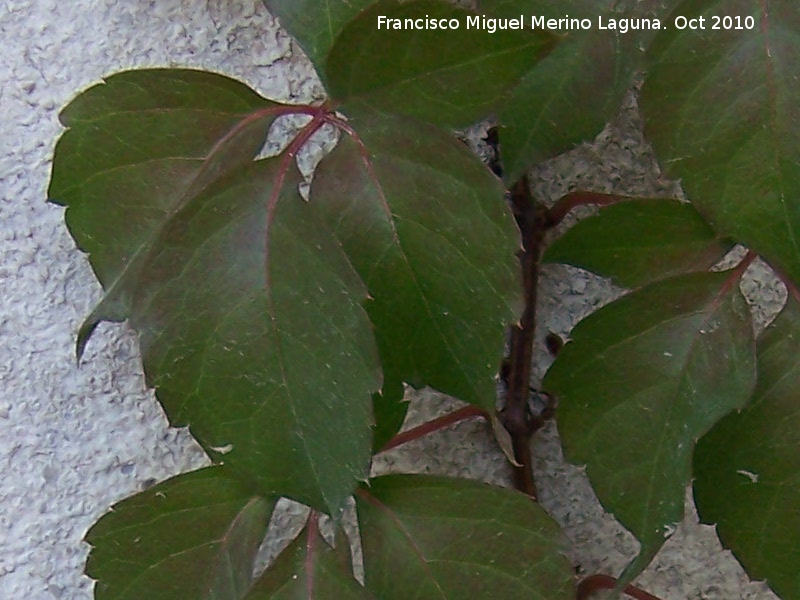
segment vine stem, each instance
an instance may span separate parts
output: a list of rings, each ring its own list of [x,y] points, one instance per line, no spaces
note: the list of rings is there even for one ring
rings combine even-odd
[[[422,424],[406,431],[399,433],[389,440],[377,453],[385,452],[396,447],[424,436],[438,430],[467,419],[478,417],[484,418],[488,421],[490,418],[489,414],[484,410],[475,406],[470,405]]]
[[[511,327],[509,355],[504,364],[501,376],[506,380],[507,390],[505,405],[499,414],[501,422],[511,437],[515,460],[518,464],[512,466],[515,486],[519,490],[535,499],[537,492],[533,475],[530,442],[532,434],[543,423],[534,421],[528,407],[535,327],[539,264],[544,234],[552,225],[552,218],[546,207],[534,200],[530,191],[528,177],[524,174],[511,189],[511,204],[522,236],[522,249],[519,255],[523,284],[524,310],[519,322]]]
[[[576,600],[588,600],[592,594],[600,590],[611,590],[615,589],[617,583],[617,579],[608,575],[596,574],[583,579],[578,586]],[[636,600],[661,600],[660,598],[648,593],[629,583],[622,592]]]

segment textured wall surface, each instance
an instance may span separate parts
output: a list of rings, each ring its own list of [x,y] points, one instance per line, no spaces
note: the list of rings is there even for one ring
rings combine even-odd
[[[116,501],[160,479],[204,464],[204,455],[184,431],[170,429],[150,390],[145,389],[135,335],[124,325],[101,325],[89,344],[82,365],[75,365],[74,333],[101,293],[85,257],[76,249],[63,224],[63,209],[46,203],[50,161],[60,129],[57,111],[76,94],[114,71],[144,66],[194,66],[238,77],[269,98],[309,101],[323,93],[311,69],[258,0],[215,2],[193,0],[0,0],[0,329],[0,599],[89,599],[93,583],[81,573],[89,549],[81,540],[88,527]],[[600,508],[580,470],[561,461],[553,427],[535,445],[543,503],[564,526],[575,547],[571,555],[583,572],[618,572],[635,551],[634,541]],[[711,528],[699,526],[689,517],[640,582],[666,599],[774,599],[762,584],[750,584],[730,554],[721,549]],[[576,186],[609,191],[680,193],[672,183],[657,180],[653,161],[636,130],[636,123],[623,122],[603,132],[596,142],[542,167],[535,178],[538,193],[553,198]],[[507,483],[507,467],[481,424],[465,423],[383,457],[375,469],[453,473]],[[608,285],[584,273],[553,267],[544,275],[542,309],[547,329],[562,333],[594,306],[608,298]],[[274,520],[279,526],[264,553],[268,558],[285,542],[298,511],[295,507]],[[423,392],[416,419],[446,407],[451,401]],[[765,280],[753,284],[756,293],[780,301],[780,292]]]

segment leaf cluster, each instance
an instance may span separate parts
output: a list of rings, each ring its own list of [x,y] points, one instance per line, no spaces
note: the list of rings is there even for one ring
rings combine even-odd
[[[60,115],[67,130],[57,144],[49,197],[66,208],[66,223],[106,291],[78,334],[79,355],[100,320],[127,321],[139,332],[145,375],[174,426],[188,426],[215,465],[171,479],[118,504],[86,536],[93,549],[87,567],[97,598],[193,598],[251,600],[266,598],[574,598],[576,591],[558,528],[539,506],[519,492],[452,478],[400,475],[370,478],[371,457],[395,441],[405,416],[404,386],[429,386],[462,400],[495,423],[496,387],[508,328],[525,309],[518,256],[525,215],[510,209],[505,197],[532,165],[598,133],[635,79],[643,77],[640,103],[648,134],[668,176],[681,179],[691,203],[579,193],[562,198],[536,225],[549,230],[578,204],[602,207],[548,246],[541,261],[569,263],[610,278],[630,291],[579,323],[542,383],[558,400],[557,417],[566,457],[586,468],[601,502],[641,541],[641,552],[618,581],[621,588],[647,565],[684,514],[685,490],[693,482],[698,509],[755,578],[764,578],[784,599],[800,598],[800,435],[797,355],[800,326],[800,118],[796,100],[800,95],[800,8],[792,0],[655,2],[483,0],[472,11],[438,0],[264,0],[315,64],[329,96],[323,105],[287,105],[268,100],[238,81],[216,74],[175,68],[118,73],[79,95]],[[565,32],[467,29],[468,18],[564,17],[659,19],[663,29],[615,33],[594,29]],[[787,287],[789,302],[759,339],[738,282],[756,258],[771,266]],[[255,558],[277,497],[290,497],[312,508],[306,528],[264,574],[253,574]],[[449,132],[492,113],[500,124],[503,176],[497,177]],[[324,125],[336,128],[340,141],[315,170],[308,200],[301,198],[295,156]],[[675,16],[752,16],[755,28],[738,30],[680,30],[670,25]],[[354,497],[364,557],[364,582],[356,581],[340,517]],[[276,119],[300,115],[306,122],[280,155],[264,158],[259,153]],[[379,30],[378,17],[459,22],[459,29]],[[746,257],[732,270],[714,268],[736,243],[747,247]],[[331,515],[338,533],[332,546],[319,531],[319,514]]]

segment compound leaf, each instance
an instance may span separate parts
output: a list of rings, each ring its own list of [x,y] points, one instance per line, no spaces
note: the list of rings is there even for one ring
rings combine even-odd
[[[430,386],[493,412],[496,399],[496,378],[503,347],[505,326],[517,316],[520,292],[517,277],[518,236],[499,181],[464,146],[436,128],[407,118],[367,115],[349,120],[364,145],[345,137],[318,168],[311,188],[311,204],[321,211],[368,288],[372,299],[367,306],[381,354],[385,381],[384,394],[388,407],[383,409],[381,399],[375,400],[378,423],[386,410],[398,428],[397,401],[402,395],[402,382]]]
[[[102,600],[241,600],[251,585],[253,566],[257,551],[266,531],[273,502],[254,495],[224,472],[224,467],[215,466],[174,477],[156,486],[118,503],[90,529],[85,539],[92,547],[86,569],[88,575],[96,580],[95,599]]]
[[[625,573],[628,581],[646,566],[684,514],[684,496],[691,479],[691,463],[694,444],[718,419],[747,403],[756,380],[753,332],[748,308],[737,287],[738,272],[686,274],[646,286],[599,310],[577,325],[544,380],[544,387],[559,398],[558,421],[566,456],[572,463],[585,464],[600,501],[642,542],[641,554]]]
[[[439,477],[402,475],[379,477],[358,491],[356,498],[363,545],[366,588],[383,600],[432,599],[473,599],[518,598],[557,600],[572,600],[575,596],[572,566],[561,553],[562,543],[558,527],[537,504],[521,493],[472,481]]]
[[[740,412],[731,414],[714,427],[698,444],[695,456],[695,472],[694,493],[701,519],[707,523],[715,523],[723,544],[732,550],[753,579],[764,579],[781,598],[788,600],[800,598],[800,575],[797,568],[800,563],[800,472],[800,304],[791,294],[787,306],[758,342],[758,383],[752,401]]]
[[[548,247],[543,257],[544,262],[560,262],[586,269],[611,278],[619,285],[632,288],[685,272],[706,270],[722,258],[732,245],[723,242],[690,204],[660,199],[629,199],[600,209],[597,215],[583,219]]]
[[[361,13],[345,27],[331,50],[326,66],[330,94],[334,100],[345,103],[343,109],[346,113],[348,104],[368,105],[380,111],[410,115],[447,127],[466,126],[494,110],[509,90],[534,63],[542,58],[555,44],[555,35],[539,31],[505,31],[500,35],[489,33],[485,28],[468,27],[468,19],[480,19],[479,15],[439,0],[415,0],[408,2],[381,0]],[[378,26],[379,17],[424,22],[453,20],[459,24],[458,29],[395,29]]]
[[[309,523],[300,535],[280,554],[276,560],[258,580],[244,600],[367,600],[375,598],[354,579],[349,559],[350,551],[346,538],[342,535],[337,536],[337,546],[335,550],[324,541],[314,521]]]
[[[227,110],[218,105],[210,115],[194,108],[177,125],[170,120],[174,110],[158,94],[143,94],[149,103],[132,106],[130,95],[107,93],[103,86],[90,90],[66,111],[72,126],[57,147],[51,195],[68,205],[67,224],[86,251],[107,292],[82,329],[83,341],[98,321],[127,319],[139,331],[146,376],[174,425],[188,425],[206,450],[265,495],[283,494],[336,514],[358,480],[365,480],[370,456],[371,394],[380,388],[380,371],[370,323],[361,305],[367,292],[333,237],[296,193],[299,174],[277,158],[253,162],[274,111],[244,113],[234,101]],[[205,105],[219,76],[176,73],[183,105]],[[114,76],[107,85],[144,81],[155,87],[169,83],[169,74],[159,73],[154,81],[148,72]],[[111,159],[95,149],[132,146]],[[223,78],[225,85],[245,94],[241,85]],[[193,86],[179,86],[184,77],[191,77]],[[101,116],[93,119],[86,106],[91,106]]]
[[[747,0],[690,0],[679,5],[674,14],[689,18],[705,18],[703,29],[666,28],[656,39],[651,50],[652,66],[645,81],[640,105],[646,121],[646,131],[669,177],[680,178],[692,202],[718,232],[746,244],[795,279],[800,279],[800,132],[800,80],[797,76],[797,65],[800,61],[800,5],[792,0],[780,0],[758,3]]]

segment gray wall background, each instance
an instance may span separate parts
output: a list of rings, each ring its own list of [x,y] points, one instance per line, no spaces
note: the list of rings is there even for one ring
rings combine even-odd
[[[124,325],[100,325],[79,368],[75,363],[74,342],[78,325],[101,295],[86,258],[77,250],[63,223],[63,209],[45,202],[54,144],[61,131],[57,112],[77,93],[113,72],[133,67],[186,66],[205,68],[237,77],[272,99],[309,101],[323,92],[310,66],[258,0],[225,1],[177,0],[0,0],[0,303],[0,599],[91,599],[93,582],[81,574],[89,547],[81,541],[87,529],[115,502],[153,482],[204,465],[205,457],[185,431],[170,429],[151,391],[144,386],[135,334]],[[553,427],[534,444],[543,503],[562,524],[573,545],[571,556],[584,572],[617,573],[635,552],[635,542],[598,505],[580,469],[562,463]],[[602,133],[596,141],[542,167],[533,179],[540,195],[554,198],[574,186],[612,191],[680,193],[673,183],[660,180],[633,113]],[[665,599],[774,599],[763,584],[749,582],[731,555],[720,547],[712,528],[698,526],[690,515],[640,581],[645,588]],[[509,478],[502,458],[482,424],[466,423],[384,456],[375,469],[450,473],[506,484]],[[610,293],[607,284],[575,269],[553,268],[544,274],[542,308],[549,330],[563,332]],[[285,543],[298,512],[296,506],[279,518],[264,556],[271,556]],[[418,420],[448,408],[452,401],[425,391],[414,399]],[[779,300],[780,292],[766,280],[751,284],[755,294]]]

